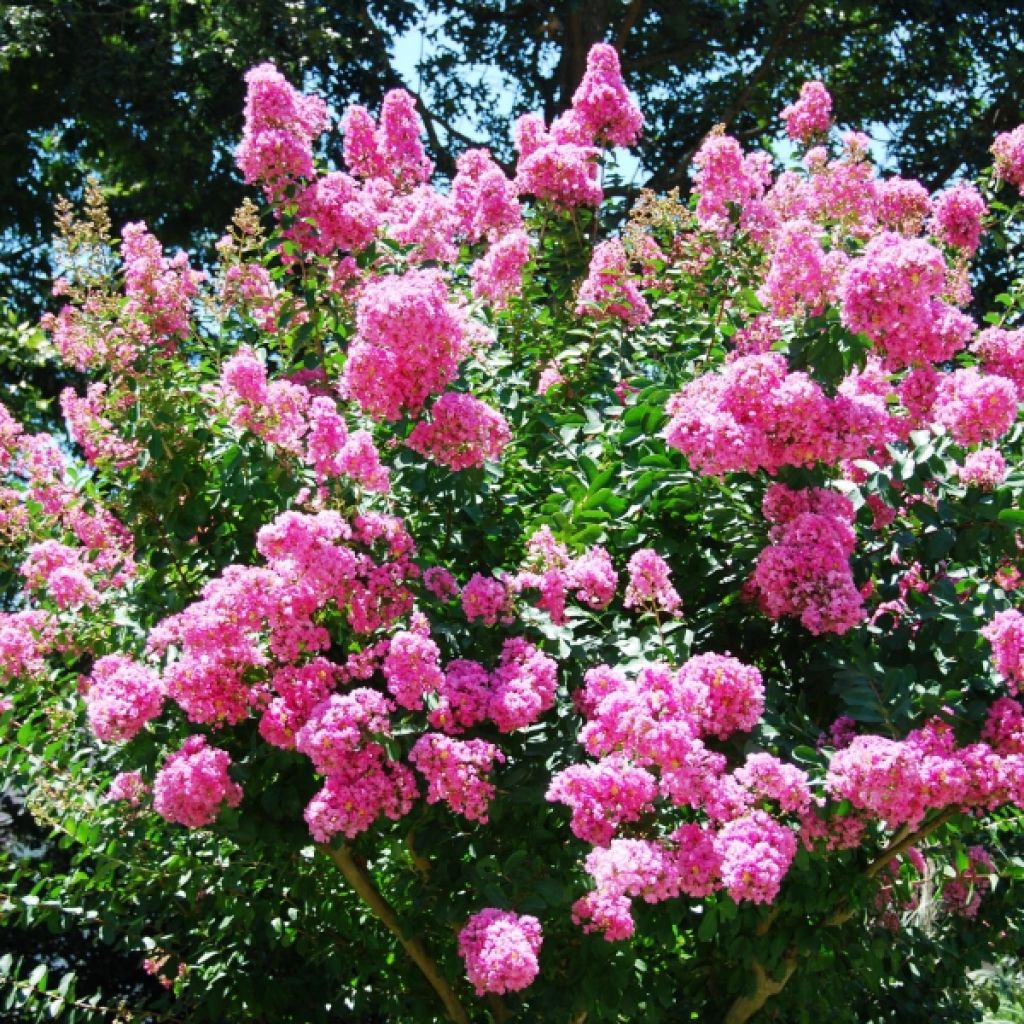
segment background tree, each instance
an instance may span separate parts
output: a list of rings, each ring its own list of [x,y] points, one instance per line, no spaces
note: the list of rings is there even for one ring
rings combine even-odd
[[[41,0],[8,6],[0,18],[0,290],[22,309],[39,307],[49,287],[46,254],[56,196],[79,189],[88,170],[101,176],[115,223],[144,218],[172,246],[210,241],[211,225],[227,223],[243,192],[230,153],[239,133],[243,70],[266,59],[317,88],[337,111],[353,100],[372,104],[399,81],[394,44],[399,35],[420,24],[427,38],[417,72],[421,106],[435,158],[448,173],[458,151],[476,138],[509,156],[509,117],[537,109],[548,118],[568,104],[593,41],[612,41],[621,50],[624,70],[645,111],[648,127],[638,152],[643,177],[657,190],[686,184],[689,163],[703,136],[719,122],[746,142],[777,131],[776,113],[808,77],[826,80],[840,120],[855,117],[886,142],[899,170],[935,189],[960,172],[986,166],[991,138],[1019,123],[1024,102],[1024,49],[1021,45],[1022,4],[919,0],[885,4],[783,0],[774,3],[692,0],[458,0],[424,5],[413,0],[375,0],[368,4],[283,0],[253,5],[235,0],[158,0],[130,5],[119,0]],[[460,129],[475,125],[473,139]]]

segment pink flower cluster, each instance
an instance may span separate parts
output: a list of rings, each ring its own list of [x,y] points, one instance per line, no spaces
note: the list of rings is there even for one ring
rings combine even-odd
[[[446,392],[432,405],[430,422],[420,420],[405,442],[409,448],[455,471],[482,466],[486,460],[498,461],[511,436],[508,423],[500,413],[471,395],[457,392]]]
[[[652,549],[641,549],[632,555],[627,567],[629,577],[625,593],[624,604],[626,608],[675,616],[681,614],[681,600],[670,580],[670,569],[665,560]]]
[[[496,310],[504,308],[510,298],[519,294],[522,290],[523,272],[530,258],[530,244],[528,235],[520,229],[508,233],[492,243],[486,253],[470,266],[470,273],[473,284],[473,294],[476,298],[488,301]]]
[[[977,188],[969,184],[959,184],[936,194],[931,203],[932,216],[930,225],[933,235],[946,244],[960,249],[969,255],[976,251],[984,230],[983,221],[988,211],[987,205]]]
[[[632,680],[606,666],[589,671],[575,701],[587,720],[580,739],[597,763],[573,766],[554,776],[546,798],[570,806],[572,831],[580,838],[599,846],[587,857],[587,868],[597,887],[574,905],[573,918],[587,930],[601,930],[609,940],[628,937],[634,928],[629,900],[639,896],[652,903],[685,893],[701,898],[725,883],[736,898],[772,898],[772,879],[780,881],[795,851],[795,837],[787,828],[777,833],[755,817],[746,833],[738,826],[720,835],[714,826],[684,825],[664,841],[616,838],[619,828],[655,813],[659,796],[676,806],[702,810],[716,823],[749,818],[755,802],[776,801],[782,813],[806,814],[812,801],[805,773],[768,755],[752,755],[741,769],[727,775],[725,757],[707,749],[699,737],[713,735],[721,738],[753,727],[764,708],[763,686],[758,671],[727,656],[709,654],[693,657],[676,672],[657,664],[646,667]],[[767,861],[760,875],[739,868],[727,879],[722,875],[723,855],[738,863],[744,835],[750,841],[749,861]],[[767,857],[757,844],[776,842],[773,854]]]
[[[116,468],[123,468],[135,463],[141,451],[135,442],[126,440],[120,435],[110,415],[121,415],[136,403],[131,394],[111,395],[105,382],[93,382],[88,385],[85,397],[79,397],[73,388],[68,387],[61,392],[60,404],[70,437],[81,449],[89,464],[109,463]]]
[[[619,580],[607,551],[602,547],[596,545],[577,557],[570,556],[567,547],[555,538],[548,527],[544,526],[532,535],[528,544],[526,567],[515,576],[511,584],[514,590],[535,589],[541,593],[537,606],[546,612],[556,625],[565,625],[565,608],[568,595],[572,593],[579,602],[594,610],[604,610],[613,599]]]
[[[766,190],[771,182],[771,157],[766,153],[743,154],[740,144],[733,138],[719,131],[713,131],[704,141],[694,157],[694,165],[697,170],[693,189],[698,198],[696,213],[699,225],[721,238],[731,237],[737,225],[743,230],[752,232],[756,238],[763,238],[766,229],[774,223],[775,218],[764,201]]]
[[[784,222],[774,234],[772,254],[769,269],[759,295],[777,317],[787,317],[801,312],[811,315],[821,312],[827,302],[834,301],[840,277],[848,259],[839,249],[826,253],[821,243],[821,230],[808,219],[796,219]]]
[[[396,821],[408,814],[419,794],[414,777],[410,769],[400,762],[382,757],[363,766],[362,773],[349,768],[328,776],[322,789],[311,799],[303,814],[313,838],[319,842],[328,842],[339,832],[351,839],[370,828],[376,819],[382,815]]]
[[[313,181],[298,197],[298,221],[294,227],[285,232],[286,236],[293,239],[306,251],[329,255],[338,251],[352,253],[359,252],[366,248],[374,238],[380,224],[381,214],[368,191],[361,189],[359,183],[342,172],[331,172]]]
[[[808,143],[816,136],[826,136],[831,123],[832,99],[824,84],[819,81],[808,81],[802,85],[799,98],[795,103],[783,109],[781,115],[785,123],[786,132],[789,137],[799,142]]]
[[[409,760],[427,780],[428,788],[426,799],[428,803],[446,802],[454,812],[461,814],[470,820],[486,823],[488,819],[488,807],[496,788],[487,778],[496,762],[504,763],[506,757],[494,744],[478,739],[463,741],[439,733],[426,733],[418,739],[409,754]]]
[[[945,427],[956,442],[965,446],[998,439],[1010,429],[1016,419],[1018,403],[1017,390],[1012,381],[1000,376],[979,373],[975,367],[955,370],[941,378],[933,411],[935,421]]]
[[[651,319],[651,310],[629,272],[628,257],[621,241],[613,239],[601,243],[595,247],[591,258],[588,276],[581,287],[577,299],[576,314],[594,317],[598,319],[617,318],[632,326],[640,326]]]
[[[597,846],[607,846],[612,840],[619,825],[624,822],[633,822],[653,810],[653,802],[657,795],[657,780],[648,770],[632,763],[622,755],[614,754],[595,763],[574,765],[554,775],[546,794],[547,801],[563,803],[572,810],[570,828],[579,839]]]
[[[46,668],[45,656],[56,646],[57,638],[56,622],[47,612],[32,609],[15,612],[0,612],[0,682],[24,676],[32,676],[44,672]]]
[[[902,741],[874,735],[856,736],[848,746],[833,755],[825,783],[835,798],[849,800],[853,807],[868,813],[894,827],[905,824],[914,830],[930,811],[950,807],[990,809],[1005,803],[1024,805],[1024,755],[999,753],[984,741],[958,749],[950,727],[933,719],[922,728],[912,732]]]
[[[548,132],[540,115],[529,114],[519,118],[514,127],[514,138],[519,157],[517,165],[516,184],[519,193],[545,200],[557,207],[570,209],[580,205],[598,207],[603,200],[603,192],[599,183],[597,159],[600,151],[591,144],[578,141],[579,133],[571,131],[574,125],[559,124],[557,120]]]
[[[233,425],[251,432],[312,466],[320,480],[345,475],[370,491],[385,492],[390,488],[389,472],[381,463],[371,435],[365,430],[349,432],[334,400],[324,395],[314,395],[304,385],[288,379],[269,380],[266,367],[260,357],[250,348],[242,348],[224,364],[214,398]]]
[[[1010,132],[998,134],[991,148],[995,161],[994,173],[997,178],[1017,187],[1024,195],[1024,125],[1020,125]]]
[[[940,251],[925,240],[908,238],[892,232],[882,232],[871,239],[849,266],[840,283],[841,315],[843,323],[852,331],[865,333],[883,353],[887,367],[892,369],[945,361],[965,347],[974,328],[974,321],[939,298],[946,288],[946,266]]]
[[[202,275],[189,269],[187,253],[181,252],[171,259],[165,257],[160,243],[147,229],[143,222],[126,224],[122,230],[121,258],[124,265],[124,289],[128,300],[122,315],[133,319],[141,317],[147,326],[150,337],[167,351],[173,348],[175,341],[185,337],[189,331],[191,301],[197,294]]]
[[[677,897],[686,881],[699,887],[703,876],[717,873],[718,864],[713,851],[694,833],[686,833],[689,848],[681,856],[662,843],[641,839],[615,839],[605,848],[594,849],[586,858],[585,866],[595,883],[595,889],[576,901],[572,909],[573,920],[587,932],[601,931],[608,941],[625,940],[633,934],[636,926],[631,912],[631,900],[636,897],[653,904]],[[709,870],[701,871],[701,860],[706,860]],[[699,859],[692,856],[698,849],[704,856]],[[685,872],[684,861],[691,870]]]
[[[1013,382],[1017,389],[1018,399],[1024,400],[1024,330],[1007,330],[991,326],[980,332],[971,346],[971,351],[978,357],[985,372],[1000,376]]]
[[[762,810],[753,810],[748,814],[726,823],[715,838],[715,849],[720,859],[722,882],[734,900],[748,900],[755,903],[772,903],[779,892],[780,885],[796,853],[796,835]]]
[[[546,711],[554,706],[557,683],[557,666],[553,659],[542,653],[535,645],[520,637],[512,637],[504,641],[499,663],[492,675],[492,690],[487,714],[501,732],[511,732],[532,724]]]
[[[539,971],[538,957],[542,942],[541,923],[534,917],[488,907],[473,915],[458,934],[458,951],[466,964],[466,976],[480,997],[488,993],[500,994],[524,989],[530,985]]]
[[[20,571],[29,589],[38,592],[44,592],[59,609],[70,609],[84,606],[93,607],[99,603],[100,597],[96,584],[95,566],[87,560],[87,552],[82,548],[71,547],[55,540],[46,540],[30,545]]]
[[[443,682],[443,674],[439,666],[440,650],[426,632],[415,630],[400,631],[392,638],[382,667],[389,690],[399,705],[410,710],[422,709],[424,694],[438,690]]]
[[[958,469],[958,476],[963,483],[984,490],[994,490],[1005,479],[1008,469],[1005,459],[997,448],[982,448],[967,454],[963,466]]]
[[[755,472],[761,468],[773,474],[784,466],[812,466],[818,461],[830,464],[884,452],[885,444],[898,436],[897,424],[869,373],[846,379],[834,398],[825,394],[820,385],[803,372],[789,372],[785,356],[777,352],[739,356],[718,372],[707,373],[690,382],[667,402],[666,410],[671,418],[663,434],[668,444],[684,453],[695,470],[717,477],[729,472]]]
[[[174,644],[181,654],[164,669],[165,692],[182,707],[191,721],[215,725],[234,724],[247,717],[254,703],[270,699],[251,680],[262,675],[273,662],[300,662],[331,646],[331,635],[318,621],[322,609],[330,605],[341,611],[353,632],[367,634],[388,626],[411,610],[412,595],[406,583],[419,572],[411,560],[412,542],[396,520],[374,514],[356,518],[350,526],[336,511],[306,515],[288,511],[258,533],[257,547],[267,560],[267,567],[231,566],[204,587],[202,599],[159,625],[150,636],[150,649],[159,652]],[[275,676],[287,684],[279,696],[297,714],[318,691],[317,674],[305,680]],[[284,707],[270,704],[290,732],[299,726]],[[385,542],[386,556],[378,561],[371,550]]]
[[[350,105],[342,118],[345,163],[353,174],[362,178],[381,178],[400,188],[409,188],[429,180],[434,166],[426,156],[421,143],[422,123],[416,109],[416,100],[403,89],[388,91],[382,102],[379,126],[364,106]]]
[[[502,580],[475,573],[461,590],[461,606],[468,621],[480,619],[485,625],[494,626],[500,622],[504,625],[510,625],[514,620],[514,612],[511,593]]]
[[[495,242],[522,230],[522,213],[514,185],[495,162],[486,149],[469,149],[457,158],[457,172],[452,181],[451,200],[460,233],[472,244],[486,237]]]
[[[357,333],[350,347],[341,382],[342,391],[376,419],[397,420],[405,413],[417,415],[430,395],[442,392],[456,375],[459,363],[468,353],[468,340],[461,312],[450,301],[447,286],[439,270],[412,270],[401,276],[385,276],[367,283],[359,298],[356,315]]]
[[[139,807],[144,799],[148,794],[151,788],[143,781],[140,771],[131,771],[117,774],[112,781],[105,795],[104,799],[109,802],[122,801],[133,807]]]
[[[984,895],[991,889],[991,876],[997,873],[994,861],[986,849],[978,844],[966,849],[967,865],[946,881],[942,890],[943,908],[949,913],[971,919],[976,918]]]
[[[98,659],[87,682],[85,698],[90,725],[98,739],[108,742],[124,742],[133,738],[146,723],[159,715],[163,705],[163,695],[159,678],[151,669],[123,655],[111,654]]]
[[[276,193],[291,180],[313,177],[312,141],[326,129],[328,121],[326,105],[319,96],[303,95],[292,87],[271,62],[250,69],[245,76],[247,88],[243,139],[236,151],[236,159],[247,183],[263,183],[269,192]]]
[[[224,802],[231,807],[237,807],[242,799],[242,790],[230,777],[228,770],[232,761],[226,751],[208,746],[205,736],[193,735],[187,739],[180,749],[169,756],[156,775],[153,786],[153,806],[157,813],[167,821],[194,827],[201,827],[214,822]]]
[[[998,673],[1006,680],[1011,694],[1016,694],[1019,687],[1024,687],[1024,615],[1014,609],[998,612],[980,632],[991,644],[993,662]]]
[[[786,616],[797,617],[812,634],[831,633],[843,634],[863,621],[865,615],[862,598],[853,580],[849,559],[855,547],[852,504],[844,496],[822,489],[793,491],[781,485],[773,485],[766,493],[763,507],[764,517],[774,524],[770,532],[772,543],[760,553],[748,589],[766,615],[774,619]]]
[[[1024,710],[1019,701],[1009,697],[1002,697],[995,701],[989,709],[981,739],[991,745],[996,752],[1003,755],[1020,754],[1024,755]]]
[[[643,114],[629,96],[622,79],[618,53],[613,46],[599,43],[592,46],[588,53],[586,71],[573,97],[571,112],[566,115],[586,138],[600,145],[629,147],[638,143],[643,127]]]

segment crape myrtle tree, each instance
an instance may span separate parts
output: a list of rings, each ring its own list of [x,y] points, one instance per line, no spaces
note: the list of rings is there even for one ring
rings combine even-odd
[[[326,148],[327,106],[267,63],[250,70],[238,166],[253,190],[217,246],[219,265],[204,275],[137,221],[114,232],[97,195],[59,210],[62,309],[44,321],[54,348],[89,384],[61,395],[67,439],[0,420],[6,611],[0,618],[3,775],[54,844],[41,863],[5,850],[4,914],[11,923],[96,935],[156,982],[127,997],[86,989],[63,962],[1,957],[5,1003],[20,1019],[511,1021],[972,1021],[980,1014],[966,971],[1021,950],[1019,810],[1024,803],[1024,618],[1021,613],[1022,294],[1015,285],[981,321],[969,316],[971,259],[983,237],[1020,216],[1024,127],[996,135],[982,179],[937,191],[875,170],[863,134],[834,132],[831,97],[821,81],[806,82],[781,114],[796,156],[786,169],[719,129],[696,152],[694,195],[645,193],[620,232],[608,231],[601,174],[611,150],[639,140],[644,116],[625,88],[615,48],[591,47],[581,83],[554,120],[530,113],[515,123],[513,177],[480,148],[459,155],[450,185],[436,187],[413,97],[391,90],[376,111],[350,105]]]

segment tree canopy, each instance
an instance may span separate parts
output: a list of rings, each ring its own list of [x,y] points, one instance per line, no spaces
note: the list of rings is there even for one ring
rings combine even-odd
[[[426,37],[416,84],[434,159],[449,173],[456,153],[478,139],[509,156],[509,118],[536,109],[549,118],[570,100],[592,42],[613,41],[648,121],[638,153],[644,176],[656,190],[686,184],[689,164],[702,138],[719,122],[747,142],[778,131],[775,114],[807,78],[822,78],[833,94],[840,123],[855,120],[885,142],[900,171],[936,189],[961,171],[975,171],[989,163],[990,139],[1020,121],[1024,62],[1021,34],[1022,4],[920,0],[882,4],[856,2],[708,0],[461,0],[423,5],[411,0],[375,0],[367,4],[334,4],[313,0],[251,4],[235,0],[42,0],[8,6],[0,21],[0,231],[3,253],[0,287],[23,309],[39,305],[49,277],[45,252],[56,196],[79,188],[89,170],[101,176],[116,222],[145,218],[169,245],[208,241],[211,225],[226,224],[243,193],[230,153],[239,133],[243,71],[270,58],[286,73],[315,87],[339,113],[351,100],[373,104],[400,81],[393,44],[400,35],[419,24]],[[479,133],[469,137],[461,129],[471,122]]]

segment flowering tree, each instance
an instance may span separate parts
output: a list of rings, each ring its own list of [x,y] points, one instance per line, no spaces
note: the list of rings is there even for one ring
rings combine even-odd
[[[1020,579],[1021,399],[1024,339],[1016,290],[980,326],[968,313],[971,257],[983,232],[1017,212],[1007,197],[1024,184],[1024,127],[995,140],[993,175],[931,196],[918,182],[876,175],[864,136],[830,139],[831,97],[813,81],[781,115],[800,161],[786,170],[719,131],[701,146],[692,200],[645,195],[620,237],[601,238],[602,161],[609,148],[636,143],[643,125],[610,46],[595,45],[569,111],[518,121],[514,181],[481,149],[462,154],[449,190],[434,188],[413,99],[389,92],[378,115],[354,105],[342,117],[344,171],[318,168],[312,154],[330,120],[323,101],[297,91],[269,63],[251,70],[239,167],[264,200],[240,209],[207,276],[134,223],[114,239],[98,205],[85,218],[61,211],[64,308],[46,323],[64,360],[88,382],[61,398],[70,444],[0,418],[8,611],[0,616],[4,772],[61,845],[49,872],[10,853],[6,908],[13,920],[87,929],[134,952],[167,994],[134,1013],[139,1019],[613,1021],[795,1019],[882,1020],[916,1005],[932,1019],[969,1019],[962,969],[1020,946],[1018,814],[1024,803],[1024,617],[1013,605]],[[3,958],[9,1003],[68,1020],[133,1013],[77,991],[74,976]]]

